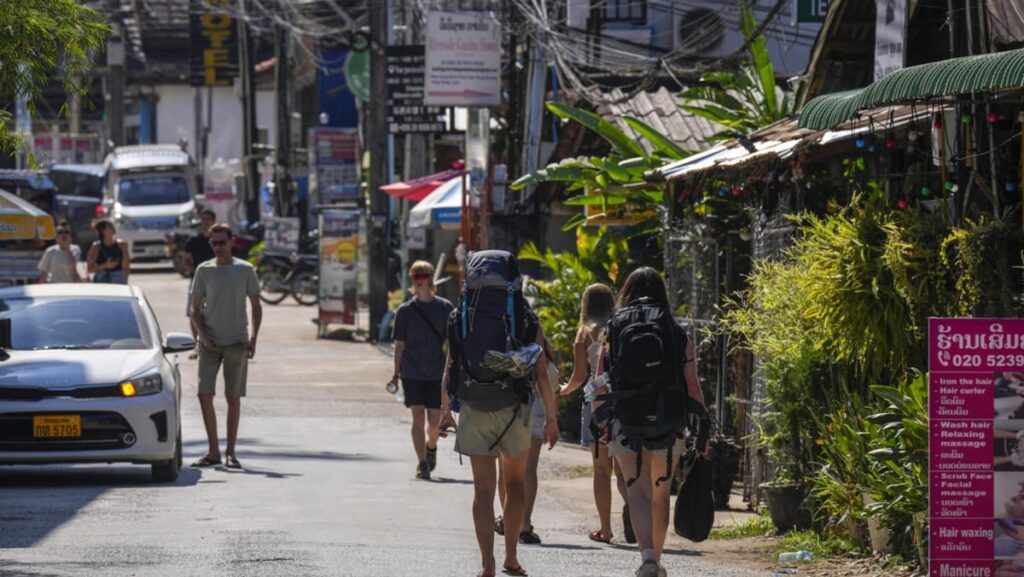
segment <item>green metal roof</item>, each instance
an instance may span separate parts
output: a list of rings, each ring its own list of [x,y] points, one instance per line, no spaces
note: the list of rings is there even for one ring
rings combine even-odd
[[[1024,87],[1024,48],[1011,51],[945,60],[902,69],[894,72],[863,89],[824,95],[809,101],[801,112],[799,122],[800,128],[827,129],[852,118],[857,111],[884,105],[988,90]]]

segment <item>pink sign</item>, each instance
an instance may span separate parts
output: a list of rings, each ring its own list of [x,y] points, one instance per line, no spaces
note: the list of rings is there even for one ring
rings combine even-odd
[[[929,526],[930,574],[937,577],[970,576],[995,576],[1000,569],[1024,567],[1024,319],[952,319],[934,318],[929,320],[929,401],[930,521]]]

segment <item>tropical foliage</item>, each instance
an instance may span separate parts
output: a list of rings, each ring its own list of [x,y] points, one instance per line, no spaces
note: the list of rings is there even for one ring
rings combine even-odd
[[[703,75],[699,84],[680,93],[687,103],[681,107],[686,111],[720,125],[724,128],[709,139],[714,141],[738,139],[755,130],[787,117],[791,113],[793,94],[779,90],[764,36],[759,34],[755,36],[756,22],[752,12],[746,2],[741,2],[741,29],[749,44],[748,59],[735,71],[716,71]]]
[[[0,28],[3,32],[0,44],[0,99],[13,101],[20,95],[27,97],[29,110],[34,110],[34,102],[49,82],[58,81],[69,94],[84,95],[87,87],[82,80],[84,73],[91,67],[93,55],[102,49],[110,30],[98,12],[74,0],[7,0],[0,12]],[[0,152],[11,152],[17,144],[18,138],[9,132],[7,125],[12,115],[9,111],[0,109]],[[67,113],[66,105],[61,111]]]

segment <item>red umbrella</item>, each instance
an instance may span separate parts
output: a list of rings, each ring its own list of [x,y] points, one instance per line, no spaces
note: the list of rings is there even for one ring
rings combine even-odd
[[[455,169],[425,176],[411,180],[398,182],[390,184],[380,187],[380,190],[396,198],[419,202],[440,186],[453,178],[461,175],[464,171]]]

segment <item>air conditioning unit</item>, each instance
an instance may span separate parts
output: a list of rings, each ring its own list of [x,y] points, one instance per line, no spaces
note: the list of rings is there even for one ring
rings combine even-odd
[[[714,57],[720,55],[726,39],[727,34],[737,34],[734,9],[722,3],[711,0],[672,4],[674,49],[682,54],[691,54],[702,57]],[[726,19],[730,17],[732,22]]]

